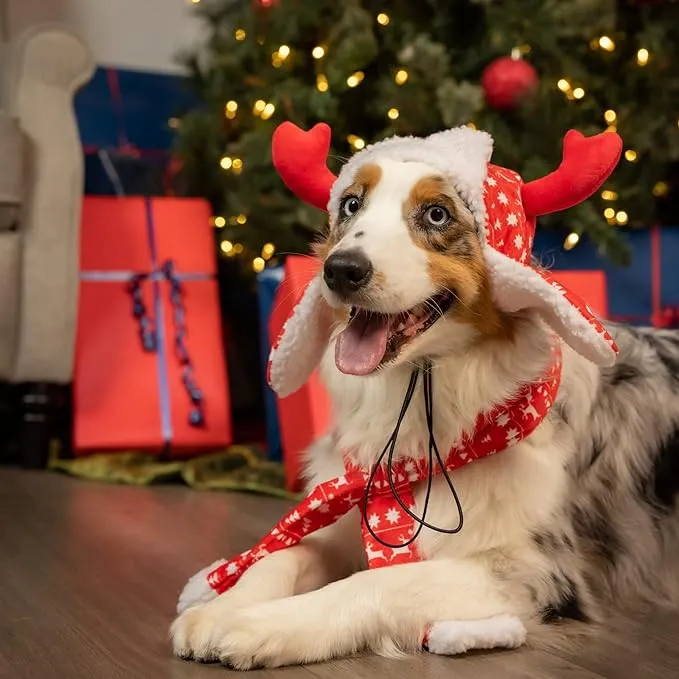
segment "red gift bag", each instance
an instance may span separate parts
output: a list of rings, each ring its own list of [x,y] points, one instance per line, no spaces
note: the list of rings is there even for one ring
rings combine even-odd
[[[331,424],[331,407],[328,395],[321,382],[318,372],[316,370],[301,389],[285,398],[278,400],[278,413],[287,488],[294,492],[302,490],[303,454],[314,441],[328,432]],[[276,292],[272,313],[269,322],[270,338],[278,338],[285,324],[309,283],[318,271],[320,263],[312,258],[299,256],[288,256],[285,261],[283,278]]]
[[[187,455],[231,444],[232,437],[226,366],[220,318],[213,236],[209,227],[210,210],[204,201],[194,199],[86,197],[83,204],[81,235],[81,279],[74,384],[74,447],[76,456],[98,451],[133,449]]]

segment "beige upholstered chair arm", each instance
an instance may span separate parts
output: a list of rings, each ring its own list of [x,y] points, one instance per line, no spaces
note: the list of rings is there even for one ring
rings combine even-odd
[[[78,290],[79,224],[84,180],[83,155],[73,107],[73,97],[76,90],[90,78],[94,69],[93,58],[87,46],[67,28],[54,25],[33,27],[20,36],[9,48],[10,59],[7,98],[8,112],[18,119],[26,139],[25,197],[20,222],[22,245],[18,348],[12,376],[12,381],[30,381],[67,382],[72,378]]]

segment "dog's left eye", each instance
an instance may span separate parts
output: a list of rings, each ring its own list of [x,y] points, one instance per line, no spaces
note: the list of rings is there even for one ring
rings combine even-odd
[[[450,219],[450,214],[446,208],[436,205],[428,208],[424,214],[424,218],[427,225],[434,227],[441,227],[448,223]]]

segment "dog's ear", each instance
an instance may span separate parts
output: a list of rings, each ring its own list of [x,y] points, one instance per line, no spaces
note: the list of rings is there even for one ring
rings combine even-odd
[[[321,294],[321,273],[312,279],[290,317],[285,324],[279,338],[274,344],[270,354],[268,368],[268,382],[272,389],[281,397],[289,395],[301,388],[318,366],[329,343],[333,322],[333,312]]]

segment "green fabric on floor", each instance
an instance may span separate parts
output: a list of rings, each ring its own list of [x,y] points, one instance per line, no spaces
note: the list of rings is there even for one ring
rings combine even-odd
[[[252,492],[289,499],[298,499],[298,495],[288,492],[285,488],[285,473],[281,464],[267,460],[255,446],[232,446],[224,450],[184,460],[161,461],[154,455],[132,451],[94,454],[70,459],[60,457],[58,447],[53,446],[47,468],[82,478],[113,483],[140,485],[180,481],[197,490],[223,490]]]

